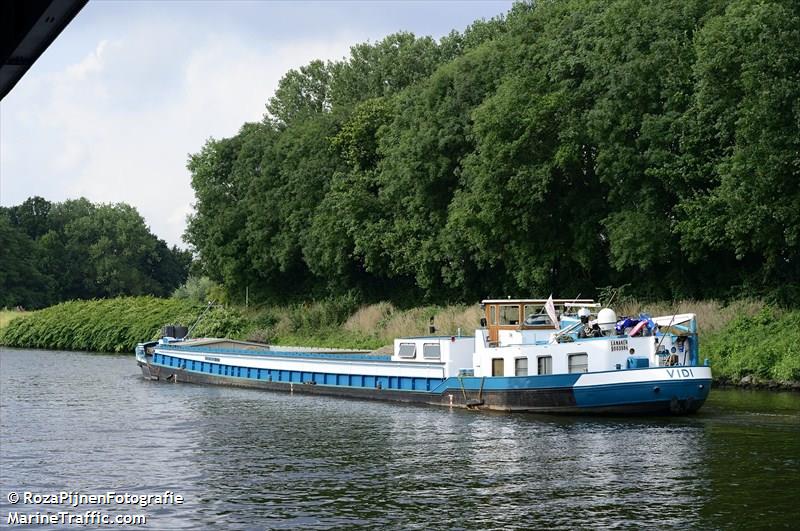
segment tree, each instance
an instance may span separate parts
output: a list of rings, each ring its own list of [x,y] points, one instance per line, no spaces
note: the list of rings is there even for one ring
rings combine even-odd
[[[329,90],[330,74],[328,65],[322,61],[316,60],[297,70],[291,70],[281,79],[274,95],[270,100],[267,106],[269,117],[277,126],[284,126],[290,124],[294,121],[318,114],[330,108]]]
[[[33,240],[22,230],[12,225],[7,215],[0,215],[0,307],[12,307],[21,306],[25,308],[38,308],[46,306],[53,300],[54,283],[52,278],[45,274],[40,267],[42,256],[41,251]]]
[[[253,274],[248,253],[246,202],[252,177],[249,172],[258,172],[263,149],[262,142],[267,142],[272,132],[271,127],[257,124],[246,124],[237,136],[230,139],[208,140],[200,152],[190,156],[188,167],[192,175],[192,183],[197,201],[194,206],[195,212],[189,217],[187,230],[184,238],[193,248],[200,264],[201,273],[233,290],[244,289]],[[249,168],[243,168],[244,164],[239,164],[238,171],[233,171],[243,143],[257,146],[252,149],[258,155],[253,159],[249,159]]]
[[[767,2],[737,1],[705,24],[696,38],[695,87],[692,106],[685,119],[687,132],[684,142],[688,147],[683,169],[693,182],[705,182],[688,194],[680,209],[682,215],[677,230],[684,250],[697,267],[711,258],[722,255],[727,267],[741,269],[740,284],[752,292],[773,292],[782,300],[800,300],[800,159],[800,84],[796,76],[800,68],[800,10],[795,2]]]
[[[350,56],[346,61],[334,63],[330,69],[332,73],[330,92],[332,105],[348,107],[369,99],[393,95],[410,86],[427,78],[442,62],[441,50],[435,41],[429,37],[418,38],[408,32],[399,32],[388,36],[375,44],[363,43],[351,47]]]
[[[469,300],[488,295],[592,294],[601,286],[628,284],[638,297],[725,297],[758,292],[788,302],[800,302],[800,109],[798,4],[787,0],[667,0],[565,0],[516,4],[505,16],[475,23],[438,41],[401,32],[377,42],[356,44],[344,61],[314,61],[284,75],[261,124],[246,124],[234,138],[210,141],[189,161],[198,200],[186,236],[197,252],[203,273],[224,285],[233,301],[248,289],[259,298],[310,298],[355,290],[365,298]]]
[[[32,239],[36,240],[49,230],[49,214],[52,204],[43,198],[38,196],[34,196],[25,200],[21,205],[11,207],[9,210],[10,218],[14,225],[21,228]]]
[[[175,247],[171,249],[149,231],[143,219],[134,208],[126,204],[96,205],[83,198],[53,204],[39,197],[34,197],[17,206],[4,209],[4,247],[6,293],[10,293],[25,306],[37,307],[65,300],[142,294],[167,295],[185,280],[191,258],[189,253]]]

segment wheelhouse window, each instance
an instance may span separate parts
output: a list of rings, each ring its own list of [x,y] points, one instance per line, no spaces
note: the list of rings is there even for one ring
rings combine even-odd
[[[524,325],[529,326],[534,326],[553,327],[554,325],[552,321],[543,309],[542,305],[526,304],[524,307]]]
[[[496,306],[491,304],[490,309],[490,324],[495,325],[497,324],[496,313]]]
[[[520,308],[519,305],[500,305],[500,325],[518,325],[520,316],[519,311]]]
[[[537,374],[542,375],[552,374],[552,356],[541,356],[537,358]]]
[[[423,343],[423,359],[433,359],[438,360],[441,358],[440,347],[440,343]]]
[[[416,343],[401,343],[399,347],[398,354],[400,358],[412,359],[416,357]]]
[[[504,376],[504,358],[492,358],[492,376]]]
[[[568,358],[569,373],[584,373],[588,372],[588,355],[585,353],[578,353],[574,354],[570,354]]]
[[[528,376],[528,358],[515,358],[515,376]]]

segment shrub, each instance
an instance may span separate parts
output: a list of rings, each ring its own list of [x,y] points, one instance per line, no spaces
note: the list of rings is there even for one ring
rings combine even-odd
[[[768,305],[753,316],[742,315],[732,320],[723,328],[705,341],[701,341],[701,357],[709,357],[716,377],[738,379],[749,375],[760,379],[790,381],[800,381],[800,329],[797,325],[800,319],[800,311],[785,311]]]
[[[379,302],[379,303],[361,307],[347,319],[343,326],[344,330],[365,334],[371,334],[390,316],[395,312],[395,308],[393,304],[389,302]]]
[[[10,346],[107,352],[131,352],[138,342],[157,338],[163,325],[168,324],[192,325],[205,307],[185,300],[157,298],[146,296],[84,301],[70,301],[30,313],[26,318],[12,321],[0,334],[0,343]],[[234,337],[244,332],[244,321],[236,311],[223,308],[215,308],[204,317],[194,334],[230,336]]]
[[[176,289],[172,295],[173,298],[186,300],[200,304],[205,304],[210,301],[225,302],[221,298],[222,291],[219,285],[207,277],[200,277],[190,276],[185,283]]]

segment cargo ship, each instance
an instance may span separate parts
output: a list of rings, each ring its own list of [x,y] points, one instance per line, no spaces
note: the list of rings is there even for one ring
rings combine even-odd
[[[482,301],[483,317],[474,335],[432,335],[394,339],[392,354],[364,351],[279,346],[220,338],[189,338],[184,327],[167,327],[159,340],[141,343],[136,348],[136,358],[145,378],[165,382],[241,386],[276,391],[435,405],[444,407],[559,414],[689,414],[698,411],[709,394],[712,376],[707,362],[700,364],[696,316],[690,313],[653,317],[643,314],[633,317],[618,317],[614,311],[587,299],[489,299]]]

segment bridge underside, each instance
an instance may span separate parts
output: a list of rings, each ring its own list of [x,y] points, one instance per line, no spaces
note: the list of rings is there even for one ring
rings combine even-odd
[[[40,56],[89,0],[5,0],[0,3],[0,101],[4,98]]]

